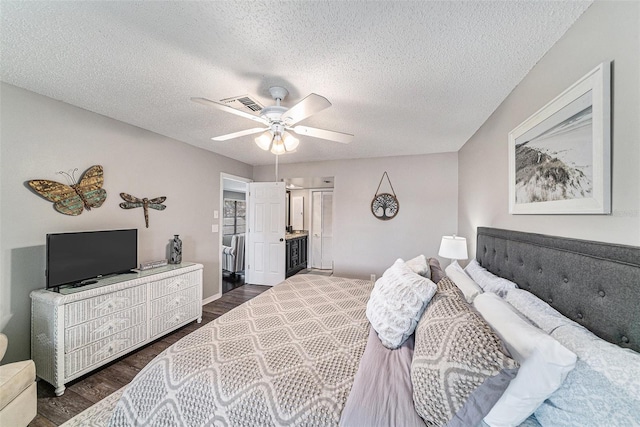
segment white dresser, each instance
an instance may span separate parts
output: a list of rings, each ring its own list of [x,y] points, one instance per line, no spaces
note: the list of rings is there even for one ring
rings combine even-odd
[[[31,354],[36,366],[37,376],[55,386],[58,397],[64,393],[66,383],[91,371],[194,320],[202,321],[202,265],[184,263],[177,265],[170,265],[137,273],[119,275],[102,279],[98,283],[78,288],[60,289],[60,293],[47,290],[32,291]]]

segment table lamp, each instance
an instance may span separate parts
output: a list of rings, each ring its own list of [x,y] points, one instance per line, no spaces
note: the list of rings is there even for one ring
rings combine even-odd
[[[451,259],[452,261],[451,263],[455,262],[460,259],[467,259],[468,257],[467,249],[466,238],[457,236],[455,234],[452,236],[443,236],[441,242],[440,248],[438,254],[440,257]]]

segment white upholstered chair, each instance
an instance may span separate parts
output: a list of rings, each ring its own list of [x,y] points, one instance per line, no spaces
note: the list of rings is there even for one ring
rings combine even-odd
[[[222,246],[222,269],[235,274],[244,271],[244,262],[245,234],[237,234],[232,236],[230,246]]]
[[[27,426],[31,420],[33,420],[37,414],[37,389],[35,365],[32,360],[11,363],[0,366],[0,426],[9,426],[16,427]],[[8,340],[6,335],[0,333],[0,360],[3,358],[8,345]]]

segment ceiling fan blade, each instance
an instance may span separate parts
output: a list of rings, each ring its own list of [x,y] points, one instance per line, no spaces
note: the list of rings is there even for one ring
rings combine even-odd
[[[211,138],[212,140],[217,141],[225,141],[231,139],[236,138],[247,135],[263,132],[269,129],[270,128],[251,128],[253,129],[249,129],[233,133],[215,137]]]
[[[292,125],[310,116],[331,106],[332,105],[325,97],[312,93],[306,97],[281,115],[282,119],[288,125]]]
[[[261,117],[257,116],[232,108],[228,106],[205,98],[195,97],[190,97],[191,101],[215,108],[225,112],[233,114],[255,121],[265,124],[269,123]]]
[[[303,126],[296,126],[291,128],[294,132],[300,135],[309,136],[333,141],[346,144],[350,143],[353,139],[354,135],[350,134],[327,130]]]

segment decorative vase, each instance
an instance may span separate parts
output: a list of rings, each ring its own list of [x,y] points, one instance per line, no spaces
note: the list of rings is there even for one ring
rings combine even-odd
[[[171,246],[170,263],[173,264],[180,264],[182,261],[182,242],[178,235],[174,235]]]

